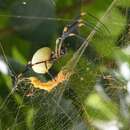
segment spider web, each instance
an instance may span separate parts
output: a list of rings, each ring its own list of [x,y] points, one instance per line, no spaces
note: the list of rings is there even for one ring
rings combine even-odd
[[[90,33],[87,37],[85,41],[80,44],[79,48],[70,56],[68,56],[68,60],[65,59],[66,63],[62,66],[61,70],[63,71],[74,72],[68,81],[66,81],[58,86],[52,92],[48,93],[43,90],[38,90],[30,97],[26,96],[32,87],[24,82],[20,85],[20,89],[16,93],[12,88],[10,79],[5,76],[2,76],[2,79],[6,81],[8,87],[6,92],[2,92],[7,94],[4,98],[3,94],[0,99],[1,104],[0,111],[0,125],[1,129],[18,129],[57,130],[70,130],[68,129],[77,130],[83,130],[100,128],[96,123],[97,119],[108,121],[115,120],[120,109],[125,112],[127,107],[125,99],[126,90],[124,88],[126,81],[122,79],[118,73],[117,66],[115,70],[116,62],[112,60],[115,58],[110,55],[116,47],[111,45],[106,45],[112,42],[110,38],[108,41],[109,34],[102,34],[97,32],[97,28],[103,27],[99,21],[95,27]],[[123,23],[119,23],[112,13],[114,10],[116,0],[114,0],[110,5],[104,15],[100,20],[102,22],[109,28],[111,24],[107,22],[107,18],[111,17],[115,27],[117,23],[117,27],[121,30],[125,26],[124,23],[126,22],[119,20]],[[36,19],[44,20],[43,19],[62,21],[71,21],[72,19],[49,18],[40,16],[36,17],[31,16],[27,16],[23,18]],[[102,39],[104,44],[104,48],[106,47],[105,51],[109,51],[106,53],[100,49]],[[126,119],[130,119],[127,117],[125,118],[125,114],[122,112],[119,119],[121,122],[124,118]],[[8,17],[22,17],[16,14],[15,16],[11,15]],[[56,5],[55,1],[50,1],[52,5]],[[105,37],[107,40],[105,44],[104,40]],[[114,38],[117,34],[112,34]],[[115,41],[119,39],[111,39]],[[93,46],[96,42],[97,46]],[[102,52],[100,54],[98,50]],[[1,90],[4,89],[2,86]],[[120,51],[119,56],[121,56]],[[89,55],[94,54],[91,56]],[[118,50],[115,51],[118,52]]]

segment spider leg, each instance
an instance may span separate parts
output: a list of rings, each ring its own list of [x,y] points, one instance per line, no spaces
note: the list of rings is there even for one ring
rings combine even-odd
[[[29,69],[30,68],[35,65],[43,63],[45,63],[45,67],[47,68],[47,61],[42,61],[32,64],[30,60],[27,65],[26,65],[24,70],[19,74],[16,76],[11,78],[15,78],[16,80],[16,81],[20,78],[21,78],[23,74],[27,72]],[[49,59],[48,61],[50,61]]]
[[[59,41],[58,52],[58,57],[61,57],[61,51],[62,45],[64,40],[62,38],[60,42]]]
[[[20,77],[25,73],[26,73],[31,66],[31,62],[29,61],[27,65],[26,65],[24,70],[22,71],[24,72],[22,72],[17,76]]]
[[[84,40],[86,39],[81,36],[77,34],[74,34],[76,35],[72,35],[83,41],[86,41]]]
[[[56,81],[56,80],[52,74],[48,71],[49,72],[47,72],[50,77],[51,77],[51,79]]]
[[[63,41],[62,37],[60,37],[56,39],[56,44],[55,51],[55,55],[57,59],[60,57],[60,54]]]
[[[89,22],[82,19],[79,19],[78,22],[78,27],[81,28],[79,27],[86,26],[84,27],[92,29],[96,26],[94,24]],[[101,29],[100,29],[96,27],[96,31],[100,33],[101,33]]]
[[[80,20],[80,18],[86,15],[87,15],[94,19],[94,20],[98,20],[96,21],[100,22],[100,23],[103,27],[105,32],[105,29],[109,34],[110,32],[110,30],[106,27],[104,23],[103,23],[96,17],[90,13],[89,12],[85,13],[86,12],[81,12],[79,16],[76,18]],[[93,28],[95,25],[93,23],[86,21],[83,22],[88,26],[86,27],[90,27]],[[102,30],[103,29],[97,28],[96,32],[97,30],[98,32]]]
[[[47,70],[47,74],[52,78],[50,79],[54,79],[55,81],[55,79],[51,73],[49,71],[47,65],[47,61],[45,61],[45,66],[48,71]]]
[[[90,13],[87,12],[88,15],[91,16],[91,17],[99,22],[100,22],[101,26],[102,24],[104,28],[109,34],[110,32],[110,31],[107,27],[107,25],[106,27],[104,23],[103,23],[96,17]]]
[[[25,73],[26,73],[31,66],[31,62],[29,61],[27,65],[26,65],[24,70],[19,74],[17,75],[13,75],[11,76],[13,85],[14,85],[16,89],[17,87],[17,85],[19,81],[23,75]]]

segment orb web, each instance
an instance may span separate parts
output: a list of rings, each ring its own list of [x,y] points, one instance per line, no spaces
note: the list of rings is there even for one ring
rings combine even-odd
[[[1,80],[5,80],[8,87],[4,92],[4,87],[1,87],[2,93],[6,93],[6,96],[2,95],[0,99],[1,104],[0,111],[1,118],[0,119],[0,124],[1,128],[12,129],[23,129],[52,130],[60,130],[79,129],[83,130],[92,129],[102,129],[102,124],[114,122],[116,127],[122,127],[123,123],[121,121],[124,119],[128,119],[127,115],[128,109],[128,102],[129,94],[127,90],[129,79],[127,80],[120,74],[119,67],[124,60],[121,58],[124,53],[122,53],[122,48],[113,42],[122,40],[122,37],[126,37],[128,32],[124,32],[125,28],[127,25],[123,19],[127,16],[123,15],[119,15],[119,13],[116,9],[115,4],[118,1],[114,0],[112,3],[104,14],[105,14],[101,20],[108,28],[112,34],[106,33],[102,34],[97,32],[96,28],[92,29],[84,42],[80,46],[72,55],[66,62],[66,64],[59,70],[68,73],[72,73],[68,80],[60,84],[53,90],[49,93],[43,90],[38,89],[34,90],[34,94],[30,96],[26,96],[34,86],[28,85],[25,81],[20,84],[20,89],[16,91],[12,90],[11,85],[11,80],[5,76],[1,76]],[[127,40],[125,43],[124,41],[120,42],[121,45],[126,43],[126,47],[129,41],[127,36]],[[111,30],[113,26],[116,26],[116,33]],[[102,28],[101,23],[97,22],[97,26]],[[110,24],[108,19],[111,17],[113,22]],[[119,21],[114,18],[118,17]],[[117,38],[120,33],[121,36]],[[7,119],[8,119],[8,123],[6,124]],[[55,20],[59,20],[57,17]],[[127,122],[123,124],[127,125]]]

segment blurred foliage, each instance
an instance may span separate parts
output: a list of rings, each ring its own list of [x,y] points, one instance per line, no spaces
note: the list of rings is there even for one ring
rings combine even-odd
[[[0,109],[0,130],[77,130],[107,130],[110,126],[112,130],[129,130],[130,108],[130,53],[126,51],[129,47],[130,41],[130,4],[129,0],[118,0],[111,10],[107,14],[100,28],[97,28],[96,33],[90,42],[74,71],[74,74],[68,82],[60,85],[50,93],[48,93],[43,90],[32,90],[32,87],[26,83],[21,84],[17,91],[12,92],[13,87],[11,76],[11,72],[3,73],[1,61],[5,61],[7,66],[11,66],[11,71],[16,74],[21,73],[28,61],[31,60],[32,56],[37,49],[44,46],[51,47],[53,51],[55,48],[55,41],[61,34],[64,27],[70,23],[75,17],[79,15],[81,11],[88,13],[83,19],[89,23],[88,27],[83,27],[75,32],[85,39],[92,31],[94,27],[99,20],[105,13],[113,1],[111,0],[37,0],[39,1],[33,0],[0,0],[0,43],[1,41],[7,59],[9,64],[6,63],[7,62],[2,52],[2,48],[0,51]],[[84,42],[78,38],[70,37],[64,40],[64,47],[67,48],[67,53],[53,65],[50,71],[51,74],[55,76],[60,70],[72,57],[81,45]],[[34,75],[44,80],[49,80],[50,78],[47,74],[41,75],[36,74],[30,70],[26,76],[30,75]],[[34,95],[30,97],[25,96],[31,91],[35,91]],[[112,122],[116,122],[114,126]]]

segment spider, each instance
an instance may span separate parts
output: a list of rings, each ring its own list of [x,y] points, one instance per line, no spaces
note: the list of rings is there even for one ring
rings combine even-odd
[[[56,41],[55,51],[53,51],[48,47],[43,47],[37,50],[34,54],[31,61],[29,61],[25,68],[25,69],[19,76],[24,73],[29,69],[27,68],[32,68],[34,72],[43,74],[48,73],[49,73],[49,70],[52,66],[55,61],[56,61],[66,53],[66,50],[64,49],[62,49],[62,45],[65,39],[69,37],[74,36],[78,37],[80,39],[85,40],[80,36],[75,33],[75,31],[76,29],[81,27],[84,26],[88,27],[88,23],[82,19],[80,18],[86,15],[86,14],[87,13],[83,12],[77,17],[76,17],[72,23],[64,27],[61,37],[57,38]]]
[[[69,74],[65,74],[64,76],[64,72],[59,72],[55,78],[49,73],[49,69],[51,68],[54,63],[55,62],[60,58],[66,53],[65,49],[61,49],[63,48],[63,43],[65,39],[69,37],[74,36],[78,37],[80,39],[84,40],[81,36],[75,33],[75,30],[83,26],[84,26],[88,27],[88,23],[81,18],[82,17],[86,15],[86,14],[87,13],[83,12],[77,17],[76,17],[72,23],[64,27],[63,31],[62,32],[61,37],[58,37],[56,40],[55,50],[53,51],[48,47],[43,47],[37,50],[34,54],[31,60],[32,61],[29,61],[25,68],[25,70],[16,77],[15,78],[15,79],[19,78],[18,79],[31,67],[34,72],[43,74],[48,73],[52,78],[53,79],[47,82],[48,83],[43,83],[36,78],[34,77],[26,78],[29,79],[36,89],[37,88],[43,89],[49,91],[60,83],[67,79],[68,79],[69,76],[66,76]]]

